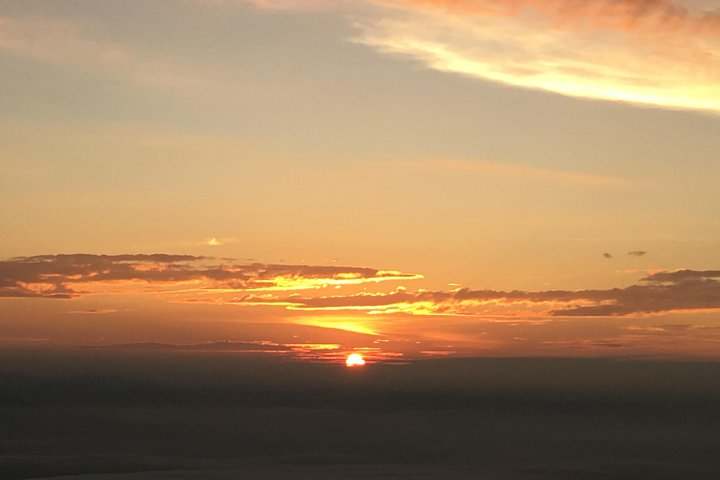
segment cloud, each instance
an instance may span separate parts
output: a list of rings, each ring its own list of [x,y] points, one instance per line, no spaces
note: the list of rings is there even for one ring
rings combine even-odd
[[[527,165],[513,164],[480,160],[452,160],[424,161],[404,162],[412,167],[419,169],[450,171],[458,172],[464,175],[473,174],[479,174],[510,178],[531,178],[537,181],[560,184],[580,185],[586,187],[626,187],[631,183],[625,178],[591,174],[556,170]]]
[[[222,238],[218,237],[210,237],[200,243],[200,245],[207,246],[221,246],[236,242],[238,240],[233,237]]]
[[[322,288],[328,286],[355,285],[393,280],[421,279],[420,275],[358,267],[262,264],[238,264],[231,260],[216,264],[214,259],[199,256],[158,254],[148,255],[110,255],[70,254],[66,255],[45,255],[12,259],[0,262],[0,297],[34,297],[67,299],[95,293],[120,293],[144,290],[160,293],[184,292],[253,291],[289,291]]]
[[[123,44],[103,39],[96,33],[66,21],[36,17],[0,17],[0,52],[20,58],[61,66],[70,66],[78,68],[92,69],[122,77],[133,83],[164,90],[176,90],[187,92],[193,89],[206,92],[219,86],[222,82],[210,72],[204,72],[197,66],[191,69],[180,65],[168,58],[149,57]]]
[[[100,350],[157,352],[225,352],[251,354],[270,354],[296,358],[321,359],[328,355],[340,355],[344,352],[340,344],[300,343],[281,343],[264,340],[257,341],[231,341],[209,342],[197,344],[177,344],[154,342],[108,345],[104,345],[96,348]]]
[[[604,254],[603,252],[603,257],[607,259],[612,259],[613,257],[613,255],[609,253],[605,252]]]
[[[362,32],[357,41],[371,46],[383,53],[415,58],[430,68],[520,87],[547,91],[580,98],[626,102],[662,107],[720,112],[720,16],[709,3],[674,0],[515,0],[500,2],[490,0],[378,0],[376,17],[359,22]]]
[[[629,251],[628,254],[629,256],[633,256],[640,257],[644,256],[648,253],[646,251],[638,250],[634,251]]]
[[[406,363],[404,353],[382,351],[378,348],[345,347],[337,343],[283,343],[264,340],[257,341],[231,341],[209,342],[197,344],[177,344],[154,342],[137,343],[99,346],[93,348],[99,351],[130,351],[153,352],[180,352],[229,353],[262,356],[267,359],[269,355],[279,358],[307,360],[317,362],[343,363],[348,354],[354,352],[361,353],[366,361],[370,364],[381,361],[386,364],[397,364]]]
[[[358,29],[355,41],[366,44],[383,53],[414,58],[430,68],[519,87],[548,91],[575,97],[626,102],[663,107],[720,112],[720,16],[709,3],[697,0],[515,0],[500,2],[489,0],[365,0],[354,2],[334,0],[184,0],[177,2],[186,7],[221,8],[250,5],[272,11],[331,11],[339,17],[353,19]],[[167,91],[200,92],[226,91],[233,86],[220,72],[196,64],[191,68],[170,57],[149,56],[128,45],[105,39],[95,31],[56,19],[0,17],[0,53],[47,63],[92,69],[118,76],[131,82]]]
[[[93,308],[95,309],[79,310],[74,310],[67,313],[73,314],[86,315],[101,315],[113,313],[118,313],[118,309],[106,308]]]
[[[235,299],[232,303],[280,305],[299,310],[354,310],[377,314],[402,313],[418,315],[503,316],[531,318],[536,317],[597,317],[668,313],[678,311],[720,309],[720,271],[701,271],[683,270],[675,272],[660,272],[645,278],[638,284],[627,287],[602,290],[587,290],[507,291],[460,289],[452,291],[432,291],[422,290],[412,293],[401,288],[389,293],[361,293],[350,295],[304,297],[296,295],[284,297],[263,297],[251,294]]]
[[[410,291],[401,286],[391,291],[380,289],[359,291],[333,290],[333,296],[325,289],[376,284],[380,282],[422,279],[422,275],[373,268],[311,265],[243,264],[233,260],[185,255],[154,254],[150,255],[111,255],[71,254],[23,257],[0,262],[0,297],[29,297],[55,299],[70,299],[96,294],[118,294],[123,295],[154,294],[181,303],[282,307],[289,310],[333,312],[342,311],[374,315],[387,314],[469,316],[508,321],[520,318],[529,321],[547,321],[554,317],[602,317],[659,314],[682,311],[699,311],[720,309],[720,270],[681,270],[670,272],[657,272],[643,278],[638,283],[623,288],[576,290],[505,291],[486,289],[455,288],[449,291],[420,290]],[[93,309],[82,313],[109,313],[109,310]],[[352,328],[360,328],[355,320]]]
[[[705,270],[701,271],[695,270],[686,270],[678,270],[670,272],[657,272],[645,278],[644,280],[652,282],[678,284],[689,282],[695,282],[715,279],[720,277],[720,270]]]
[[[627,102],[654,106],[720,112],[720,16],[709,3],[698,0],[515,0],[503,2],[488,0],[365,0],[356,2],[324,0],[182,0],[179,4],[204,8],[221,8],[250,5],[272,11],[331,11],[343,18],[352,18],[359,29],[355,41],[369,45],[383,53],[414,58],[430,68],[520,87],[548,91],[576,97]],[[92,69],[122,77],[131,82],[167,91],[200,92],[226,91],[232,87],[219,71],[196,65],[190,68],[169,57],[150,56],[131,47],[108,39],[84,27],[59,20],[34,17],[0,17],[0,53],[52,64]]]
[[[661,325],[648,325],[650,326],[633,325],[623,328],[627,331],[644,335],[671,336],[684,335],[699,327],[692,324],[663,324]]]
[[[260,8],[275,10],[324,10],[335,9],[346,2],[342,0],[187,0],[187,3],[198,5],[217,7],[231,7],[241,5],[250,4]]]

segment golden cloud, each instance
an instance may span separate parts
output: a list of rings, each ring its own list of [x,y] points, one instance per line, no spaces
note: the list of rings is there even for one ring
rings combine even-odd
[[[370,45],[384,53],[415,58],[430,68],[520,87],[547,91],[580,98],[617,101],[662,107],[720,112],[720,15],[699,1],[641,0],[514,0],[503,2],[488,0],[385,0],[375,2],[380,8],[375,18],[360,24],[363,32],[358,41]]]

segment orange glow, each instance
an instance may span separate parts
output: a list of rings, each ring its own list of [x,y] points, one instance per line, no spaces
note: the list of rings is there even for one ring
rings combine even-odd
[[[334,275],[323,277],[321,276],[317,277],[297,275],[279,275],[272,278],[258,279],[254,281],[255,286],[252,288],[242,288],[246,291],[283,291],[320,289],[329,287],[340,286],[359,285],[384,282],[387,281],[404,281],[422,279],[425,277],[419,274],[406,274],[396,271],[383,270],[378,272],[373,276],[366,277],[358,273],[351,272],[347,273],[343,272]]]
[[[364,366],[366,362],[365,361],[362,355],[361,355],[357,353],[353,353],[348,356],[346,360],[346,366],[349,367],[360,367]]]
[[[322,328],[339,330],[347,332],[373,336],[377,336],[378,332],[374,330],[368,322],[359,317],[334,317],[312,317],[293,319],[292,322],[296,324]]]

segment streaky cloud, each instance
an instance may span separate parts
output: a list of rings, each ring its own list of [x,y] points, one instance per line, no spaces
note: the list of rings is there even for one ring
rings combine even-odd
[[[434,291],[422,290],[411,292],[401,289],[388,293],[362,293],[351,295],[308,297],[295,296],[285,297],[261,297],[251,294],[232,302],[240,304],[273,304],[300,310],[358,310],[376,314],[401,313],[420,315],[474,316],[487,317],[502,315],[532,319],[539,317],[603,317],[660,314],[681,311],[700,311],[720,309],[720,271],[712,270],[704,271],[683,270],[674,272],[661,272],[642,279],[640,283],[623,288],[584,290],[508,291],[460,289],[452,291]]]
[[[122,255],[61,254],[23,257],[0,261],[0,297],[68,299],[97,294],[146,294],[165,295],[175,303],[201,303],[246,306],[272,306],[301,311],[348,311],[364,314],[392,314],[523,318],[529,321],[557,317],[604,317],[661,314],[682,311],[703,311],[720,309],[720,270],[683,270],[658,272],[640,279],[638,283],[622,288],[575,290],[506,291],[487,289],[458,288],[448,291],[420,289],[412,292],[401,286],[391,291],[380,288],[362,291],[331,290],[337,294],[327,296],[328,287],[352,287],[390,281],[421,280],[422,275],[373,268],[313,265],[244,264],[228,259],[186,255],[151,254]],[[84,313],[104,313],[106,310],[89,310]]]
[[[506,2],[487,0],[458,1],[446,0],[378,0],[376,17],[358,23],[362,31],[357,41],[371,46],[383,53],[414,58],[432,69],[530,89],[542,90],[585,99],[616,101],[648,106],[720,112],[720,15],[709,8],[701,8],[685,0],[589,0],[581,2],[570,0],[514,0]]]
[[[447,159],[443,160],[433,160],[402,162],[415,169],[458,172],[464,174],[474,174],[504,178],[531,178],[535,181],[568,185],[576,185],[584,187],[604,187],[619,188],[631,186],[631,182],[626,178],[550,169],[533,166],[494,161],[488,161],[475,159],[469,160]]]
[[[422,277],[419,275],[360,267],[262,264],[263,263],[242,264],[226,259],[219,263],[215,259],[201,256],[157,254],[118,255],[60,254],[16,258],[0,262],[0,297],[34,297],[68,299],[95,293],[132,293],[140,286],[156,292],[197,291],[203,292],[234,291],[286,291],[322,288],[328,286],[355,285],[393,280],[410,280]]]

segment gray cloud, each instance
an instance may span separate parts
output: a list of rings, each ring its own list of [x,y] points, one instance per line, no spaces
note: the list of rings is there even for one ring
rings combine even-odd
[[[643,279],[644,281],[660,283],[680,283],[714,279],[716,278],[720,278],[720,270],[703,270],[705,271],[690,270],[684,269],[686,270],[678,270],[670,272],[659,272]]]
[[[449,291],[418,290],[413,292],[401,288],[391,292],[368,292],[330,296],[288,294],[292,291],[315,289],[335,285],[371,283],[390,280],[405,280],[422,278],[418,275],[360,267],[260,264],[238,264],[226,259],[219,263],[213,258],[182,255],[106,255],[73,254],[24,257],[0,262],[0,297],[73,298],[93,293],[130,292],[138,288],[159,292],[196,291],[231,293],[236,290],[240,295],[233,298],[185,298],[186,301],[210,301],[243,305],[275,305],[297,310],[351,310],[386,313],[465,315],[519,315],[561,317],[578,317],[619,316],[720,308],[720,270],[683,270],[655,273],[628,287],[611,289],[514,291],[460,289]]]
[[[293,309],[319,310],[328,309],[368,310],[389,313],[400,311],[408,313],[478,315],[491,313],[500,309],[522,311],[531,308],[539,315],[559,317],[566,316],[586,316],[591,317],[659,313],[683,310],[720,309],[720,271],[712,270],[704,271],[682,270],[674,272],[661,272],[642,279],[638,284],[623,288],[586,290],[508,291],[460,289],[453,291],[422,291],[412,292],[400,290],[389,293],[374,294],[362,293],[354,295],[317,297],[292,296],[288,297],[262,298],[252,295],[236,299],[236,303],[271,304],[289,305]]]
[[[294,288],[313,288],[327,284],[357,283],[414,279],[417,275],[359,267],[260,264],[240,264],[224,259],[223,263],[213,263],[215,259],[197,256],[157,254],[149,255],[112,255],[66,254],[62,255],[46,255],[16,258],[0,262],[0,297],[35,297],[68,299],[89,293],[85,288],[113,283],[116,287],[124,282],[140,282],[145,285],[166,286],[179,285],[185,282],[199,282],[199,289],[226,289],[249,290],[280,289],[287,281],[299,283]]]

